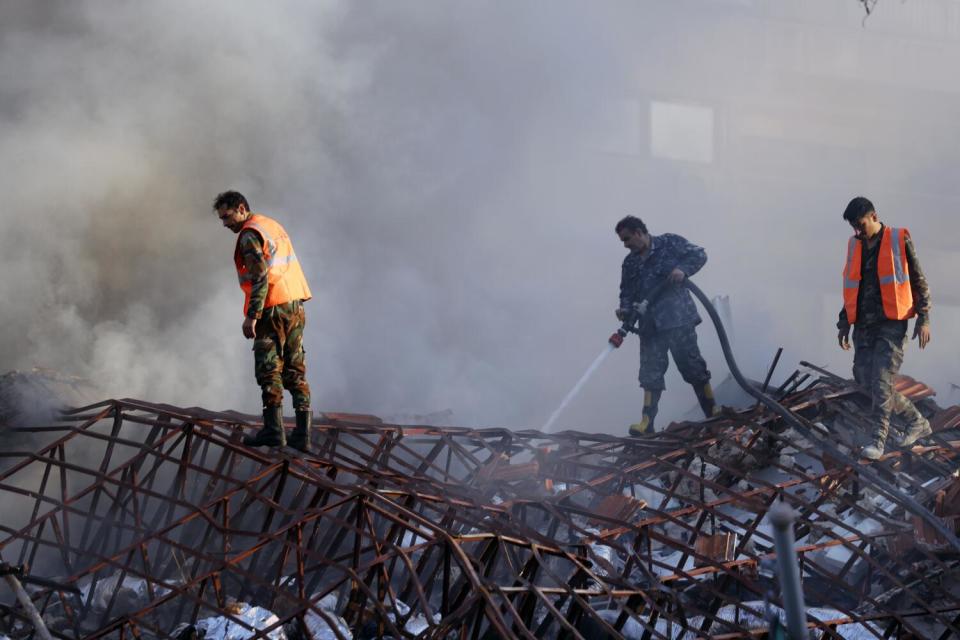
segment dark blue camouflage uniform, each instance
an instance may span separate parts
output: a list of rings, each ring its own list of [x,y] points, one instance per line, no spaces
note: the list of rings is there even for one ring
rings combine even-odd
[[[857,318],[853,334],[854,357],[853,372],[855,380],[870,393],[872,401],[871,417],[875,425],[874,437],[883,441],[888,434],[891,414],[897,414],[911,426],[925,421],[911,401],[895,389],[895,379],[903,360],[908,328],[908,320],[889,320],[884,314],[877,266],[880,244],[879,238],[872,247],[861,239],[861,275],[857,304]],[[928,325],[931,306],[929,286],[919,264],[911,238],[906,236],[905,250],[914,305],[917,312],[917,325]],[[844,332],[849,331],[850,325],[845,308],[841,308],[837,328]],[[882,238],[883,226],[879,232]]]
[[[702,321],[691,294],[687,288],[679,284],[668,286],[651,305],[641,328],[639,381],[641,387],[649,391],[661,391],[665,389],[664,378],[668,365],[668,350],[671,354],[684,380],[691,385],[702,386],[709,382],[711,377],[699,350],[695,328]],[[633,251],[623,260],[620,290],[620,309],[629,309],[633,303],[640,303],[677,267],[688,277],[698,272],[708,260],[705,250],[678,235],[670,233],[651,237],[651,245],[645,255]]]

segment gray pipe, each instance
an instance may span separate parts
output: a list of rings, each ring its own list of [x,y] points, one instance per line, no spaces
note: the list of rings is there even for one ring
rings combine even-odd
[[[8,574],[3,576],[11,589],[27,613],[35,629],[37,636],[43,640],[53,640],[41,616],[27,593],[23,588],[17,577],[12,574]]]
[[[769,509],[767,515],[774,528],[774,539],[778,562],[781,593],[786,613],[787,625],[792,640],[807,640],[806,610],[800,576],[799,566],[795,549],[795,541],[793,525],[796,518],[796,512],[782,500],[777,499]]]

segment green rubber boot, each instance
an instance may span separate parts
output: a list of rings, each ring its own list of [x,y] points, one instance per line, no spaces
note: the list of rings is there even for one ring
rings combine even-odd
[[[311,453],[310,433],[312,418],[312,412],[308,409],[304,410],[296,410],[295,414],[296,418],[296,426],[286,441],[289,446],[307,454]]]
[[[284,446],[286,441],[282,418],[282,406],[276,406],[263,408],[264,427],[252,436],[245,436],[243,440],[243,445],[256,447],[265,446]]]

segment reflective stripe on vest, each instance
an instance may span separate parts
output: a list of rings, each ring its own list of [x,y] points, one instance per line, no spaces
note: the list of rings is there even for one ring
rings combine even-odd
[[[905,252],[905,238],[903,229],[895,228],[891,230],[891,239],[890,243],[893,254],[893,261],[894,273],[880,279],[881,284],[887,284],[891,282],[902,284],[908,281]]]
[[[296,300],[309,300],[312,296],[288,235],[279,223],[261,214],[253,214],[243,225],[241,232],[249,229],[256,231],[263,241],[264,258],[267,265],[267,275],[268,289],[264,309]],[[255,278],[253,274],[248,273],[239,251],[239,236],[235,253],[235,262],[240,285],[245,294],[244,313],[246,315]]]
[[[915,312],[909,278],[909,270],[906,259],[905,244],[910,232],[906,229],[884,227],[877,258],[877,272],[885,318],[896,320],[903,320],[914,316]],[[859,288],[861,277],[862,243],[854,236],[848,241],[848,254],[843,273],[843,297],[848,321],[852,324],[856,323]]]
[[[277,250],[277,246],[276,242],[272,237],[270,233],[265,230],[263,224],[258,224],[258,220],[254,219],[258,216],[262,218],[259,214],[255,214],[242,229],[252,229],[257,230],[265,243],[264,250],[265,256],[272,256],[276,254]]]
[[[858,240],[855,236],[850,238],[848,245],[848,254],[846,264],[844,271],[844,281],[843,283],[844,289],[858,289],[860,278],[860,255],[857,249]],[[853,265],[854,258],[858,264]]]

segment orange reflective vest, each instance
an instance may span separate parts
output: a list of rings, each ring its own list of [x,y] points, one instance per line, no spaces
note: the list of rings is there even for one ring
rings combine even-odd
[[[267,275],[268,287],[264,308],[297,300],[307,300],[312,297],[305,277],[296,256],[290,239],[283,227],[276,221],[261,214],[253,214],[244,224],[240,233],[249,230],[255,231],[262,238],[264,256],[268,269]],[[240,253],[239,236],[235,252],[235,263],[241,288],[245,295],[243,315],[247,315],[254,277],[248,271]]]
[[[904,320],[916,315],[914,306],[905,246],[909,231],[905,228],[898,229],[884,226],[882,233],[877,262],[877,274],[879,279],[884,315],[890,320]],[[843,272],[843,296],[848,322],[853,325],[856,321],[858,296],[861,274],[862,242],[855,236],[849,239],[847,258]]]

